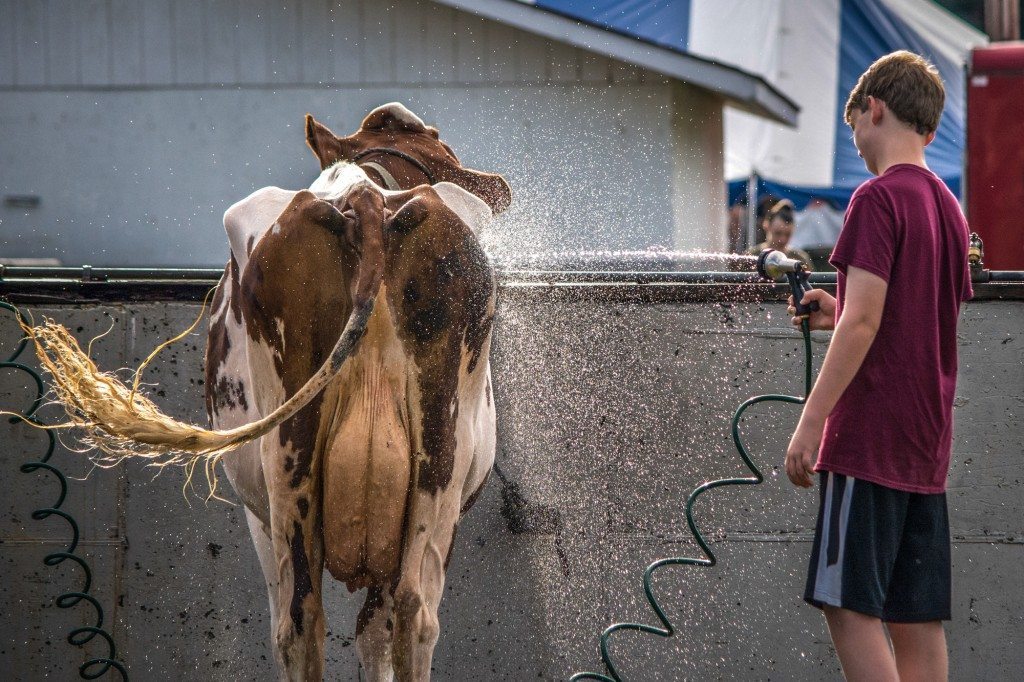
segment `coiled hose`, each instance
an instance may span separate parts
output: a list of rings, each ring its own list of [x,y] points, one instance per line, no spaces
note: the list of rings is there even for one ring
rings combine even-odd
[[[596,680],[602,682],[622,682],[609,650],[609,638],[618,631],[629,630],[652,634],[667,638],[673,636],[676,630],[654,595],[651,581],[654,573],[663,566],[676,565],[689,565],[711,567],[717,563],[716,557],[697,527],[692,514],[693,507],[698,497],[708,490],[729,485],[755,485],[763,482],[764,476],[752,460],[740,437],[739,426],[743,414],[749,407],[763,402],[774,401],[803,405],[812,388],[812,360],[809,322],[805,317],[800,324],[805,348],[805,397],[776,394],[759,395],[748,399],[737,408],[732,419],[732,437],[741,458],[753,476],[749,477],[727,478],[706,482],[694,489],[688,497],[685,509],[686,521],[693,537],[703,552],[704,557],[671,557],[658,560],[648,566],[643,575],[643,586],[646,597],[662,627],[639,623],[615,623],[603,631],[600,640],[600,653],[608,674],[589,672],[578,672],[570,678],[570,682],[585,680]]]
[[[98,600],[89,593],[92,581],[91,570],[86,560],[75,553],[79,543],[80,535],[78,524],[72,515],[61,509],[68,492],[67,479],[61,471],[49,461],[54,452],[56,443],[53,429],[44,429],[49,441],[46,453],[37,461],[24,463],[20,467],[21,472],[27,474],[42,470],[52,473],[57,479],[61,489],[58,498],[51,506],[33,510],[30,518],[39,521],[55,515],[65,520],[70,528],[72,536],[65,550],[49,553],[42,559],[45,566],[54,567],[68,560],[78,565],[83,573],[81,590],[62,593],[55,598],[56,605],[62,609],[72,608],[84,600],[94,607],[96,614],[95,625],[73,628],[67,635],[67,642],[78,647],[83,647],[98,636],[107,644],[107,655],[90,658],[81,664],[78,671],[81,678],[89,680],[97,679],[112,669],[116,670],[123,680],[128,680],[128,674],[123,664],[117,658],[116,648],[112,637],[104,628],[104,611]],[[29,342],[26,336],[20,342],[10,357],[0,363],[0,368],[12,368],[26,373],[33,378],[36,385],[36,396],[29,408],[19,416],[10,418],[10,423],[29,422],[37,426],[44,426],[35,414],[41,405],[45,391],[43,382],[39,374],[30,367],[16,361]],[[0,306],[14,313],[20,322],[24,323],[25,319],[17,308],[0,300]]]

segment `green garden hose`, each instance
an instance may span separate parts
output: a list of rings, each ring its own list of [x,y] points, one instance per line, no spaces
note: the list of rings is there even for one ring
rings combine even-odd
[[[92,584],[92,572],[86,559],[76,553],[80,540],[80,530],[77,521],[69,512],[62,509],[68,493],[67,478],[51,459],[55,451],[56,441],[53,430],[44,429],[48,442],[45,454],[36,461],[25,462],[19,470],[27,475],[41,470],[53,474],[59,485],[59,493],[54,503],[31,511],[32,520],[41,521],[52,516],[62,518],[67,524],[72,536],[65,549],[47,554],[42,560],[46,566],[55,567],[68,560],[79,567],[81,589],[62,592],[53,601],[60,609],[69,609],[83,602],[92,606],[95,614],[93,624],[73,628],[66,637],[67,643],[82,648],[98,637],[106,645],[107,651],[88,658],[77,667],[81,679],[94,680],[113,670],[126,682],[129,676],[124,665],[118,658],[114,640],[104,626],[105,615],[102,605],[90,591]],[[29,341],[27,335],[20,340],[13,353],[5,360],[0,361],[0,368],[17,370],[29,375],[35,384],[36,394],[27,410],[8,420],[13,424],[23,422],[44,427],[36,413],[43,403],[45,393],[43,380],[37,371],[17,360]],[[19,308],[0,300],[0,308],[12,312],[22,326],[27,322]]]
[[[805,349],[805,397],[774,394],[759,395],[748,399],[737,408],[732,419],[732,437],[741,458],[753,476],[749,477],[727,478],[705,482],[692,491],[687,500],[685,511],[686,520],[693,537],[702,550],[704,557],[671,557],[658,560],[648,566],[643,575],[643,585],[646,597],[662,627],[639,623],[615,623],[603,631],[600,640],[601,656],[608,674],[589,672],[577,673],[570,678],[570,682],[577,682],[581,680],[597,680],[601,682],[623,682],[610,655],[609,639],[616,631],[631,630],[667,638],[673,636],[676,630],[654,595],[651,582],[654,572],[663,566],[674,565],[691,565],[709,567],[716,565],[716,557],[699,531],[693,518],[692,510],[697,498],[706,491],[727,485],[755,485],[763,482],[764,476],[751,459],[740,437],[739,426],[743,414],[749,407],[762,402],[774,401],[803,405],[812,388],[811,344],[809,323],[806,317],[800,322]]]

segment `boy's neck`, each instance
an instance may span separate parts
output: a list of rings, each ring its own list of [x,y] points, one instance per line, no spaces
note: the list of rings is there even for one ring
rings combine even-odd
[[[918,135],[899,134],[893,135],[883,149],[879,151],[876,167],[877,174],[882,175],[893,166],[903,164],[915,165],[928,170],[925,155],[925,147],[922,143],[922,137]]]

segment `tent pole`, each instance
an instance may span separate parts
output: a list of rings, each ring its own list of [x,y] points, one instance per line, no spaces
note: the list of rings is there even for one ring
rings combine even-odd
[[[993,41],[1007,41],[1020,39],[1020,0],[984,0],[984,11],[985,31]]]
[[[758,177],[756,171],[752,171],[748,179],[747,194],[747,201],[748,209],[747,213],[746,242],[742,250],[744,251],[756,245],[756,223],[757,219],[756,214],[758,202],[757,189],[758,183],[757,181]]]

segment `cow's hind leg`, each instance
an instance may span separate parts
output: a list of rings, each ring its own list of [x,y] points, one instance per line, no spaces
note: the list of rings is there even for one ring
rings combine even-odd
[[[279,670],[283,670],[283,662],[280,658],[274,640],[277,630],[278,570],[269,533],[262,523],[250,510],[246,509],[245,513],[248,526],[253,545],[257,553],[264,577],[267,589],[269,603],[271,646]]]
[[[392,654],[392,635],[393,625],[392,618],[393,600],[387,588],[372,585],[368,590],[366,600],[358,617],[356,627],[356,644],[359,656],[365,675],[366,682],[393,682]]]
[[[318,467],[312,460],[312,451],[279,446],[274,435],[264,439],[262,456],[270,495],[272,544],[279,577],[276,604],[276,627],[275,634],[276,654],[282,664],[281,678],[290,681],[319,681],[323,677],[325,622],[322,600],[323,542],[321,530]]]
[[[394,595],[394,665],[397,678],[402,682],[424,682],[429,679],[433,652],[440,630],[437,614],[443,591],[447,564],[459,515],[459,499],[442,491],[433,493],[417,490],[411,495],[412,503],[399,583]]]

